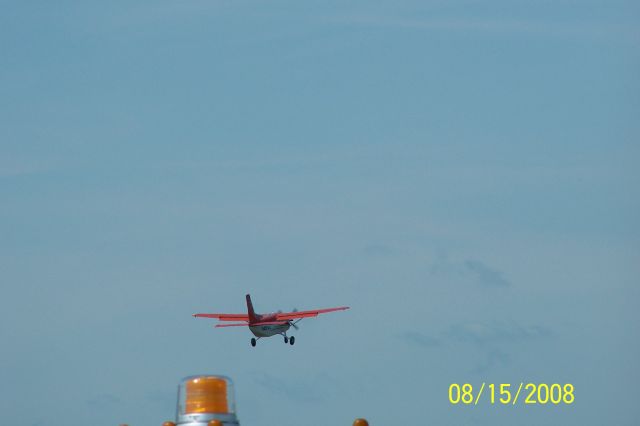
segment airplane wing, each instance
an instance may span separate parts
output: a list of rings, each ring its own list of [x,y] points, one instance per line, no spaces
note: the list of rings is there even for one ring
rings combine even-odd
[[[249,321],[249,318],[247,314],[235,314],[213,313],[197,313],[192,315],[193,317],[200,318],[215,318],[221,321]]]
[[[246,327],[250,324],[246,323],[232,323],[230,324],[219,324],[215,325],[215,328],[232,327],[238,327],[243,326],[241,327]]]
[[[277,320],[291,320],[301,318],[317,317],[320,314],[350,309],[347,307],[337,307],[335,308],[331,308],[314,310],[291,312],[277,313]]]

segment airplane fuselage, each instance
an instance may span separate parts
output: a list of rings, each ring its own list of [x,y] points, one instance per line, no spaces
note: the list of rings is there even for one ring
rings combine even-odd
[[[259,325],[255,326],[249,325],[250,331],[257,337],[269,337],[274,335],[281,334],[285,333],[290,327],[289,322],[278,325]]]

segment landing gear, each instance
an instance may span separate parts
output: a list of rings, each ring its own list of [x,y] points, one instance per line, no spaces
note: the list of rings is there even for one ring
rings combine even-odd
[[[289,339],[289,341],[290,345],[294,345],[295,341],[295,337],[293,336],[292,335]],[[285,342],[286,344],[286,339]]]
[[[284,342],[285,344],[289,343],[289,339],[285,334],[284,338]]]
[[[254,347],[255,347],[257,342],[255,338],[251,338],[251,346]]]

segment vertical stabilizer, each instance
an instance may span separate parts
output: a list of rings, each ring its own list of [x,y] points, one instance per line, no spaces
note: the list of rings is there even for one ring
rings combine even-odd
[[[249,321],[250,323],[257,322],[257,318],[252,304],[251,298],[249,294],[246,295],[246,300],[248,312]]]

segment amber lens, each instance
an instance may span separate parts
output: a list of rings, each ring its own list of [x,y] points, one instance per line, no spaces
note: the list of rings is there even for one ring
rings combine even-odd
[[[189,414],[198,413],[228,413],[227,390],[227,384],[225,380],[217,377],[200,377],[188,380],[185,385],[186,391],[185,413]]]

